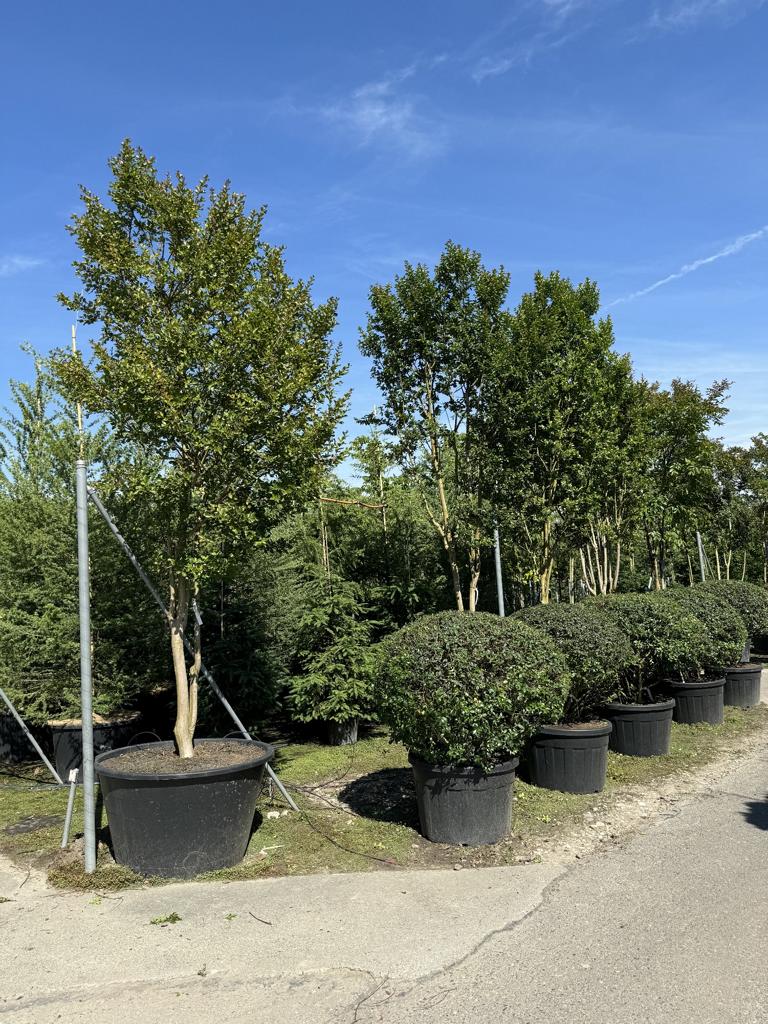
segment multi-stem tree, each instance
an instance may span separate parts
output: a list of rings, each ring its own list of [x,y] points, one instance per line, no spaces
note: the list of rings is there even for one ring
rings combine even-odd
[[[336,321],[335,301],[314,305],[308,283],[292,280],[285,271],[282,251],[261,240],[264,210],[248,211],[245,198],[226,185],[214,191],[206,179],[189,186],[182,175],[159,177],[154,160],[127,141],[112,161],[108,204],[83,188],[84,211],[74,217],[70,229],[83,255],[75,264],[83,290],[60,299],[84,324],[98,326],[91,363],[62,350],[51,362],[62,393],[105,419],[134,456],[123,462],[118,487],[143,508],[147,529],[160,532],[163,545],[162,569],[168,594],[170,638],[177,692],[176,744],[181,757],[192,757],[201,656],[200,624],[193,605],[205,582],[233,573],[275,520],[298,500],[316,490],[318,468],[336,458],[334,435],[346,402],[335,393],[343,371],[330,336]],[[193,656],[188,667],[184,644],[191,620]]]
[[[480,429],[485,381],[509,327],[509,313],[503,308],[510,280],[503,268],[485,269],[478,254],[449,241],[432,275],[426,266],[407,264],[393,284],[373,286],[370,296],[372,310],[361,340],[361,351],[373,360],[373,375],[385,399],[378,420],[395,441],[394,450],[400,463],[421,493],[424,511],[443,546],[448,564],[455,608],[474,612],[481,569],[481,551],[488,534],[489,510],[485,493],[485,433]]]
[[[496,357],[493,374],[485,394],[487,447],[494,461],[490,470],[498,506],[505,510],[520,561],[519,573],[535,585],[541,603],[548,603],[553,572],[559,556],[580,546],[591,519],[600,516],[600,502],[596,501],[598,470],[604,480],[610,458],[617,448],[617,418],[616,397],[627,384],[630,374],[629,361],[613,352],[613,332],[610,318],[595,320],[600,306],[597,287],[588,280],[576,286],[555,272],[547,276],[538,273],[533,291],[524,295],[514,315],[510,334]]]

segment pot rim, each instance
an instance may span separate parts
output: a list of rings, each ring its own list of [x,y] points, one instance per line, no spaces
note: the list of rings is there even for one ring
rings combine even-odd
[[[534,740],[539,736],[549,737],[592,738],[610,735],[613,727],[610,721],[605,720],[593,726],[585,727],[577,723],[563,724],[564,723],[540,725]]]
[[[617,701],[609,702],[603,706],[605,710],[618,713],[624,711],[633,712],[662,711],[673,710],[675,706],[676,702],[674,698],[670,698],[665,700],[645,704],[633,703],[625,703]]]
[[[260,753],[250,760],[231,765],[180,773],[138,772],[122,772],[110,767],[105,763],[129,751],[160,747],[169,748],[174,746],[173,741],[152,742],[123,747],[101,753],[95,759],[95,768],[97,773],[115,781],[181,783],[215,778],[245,771],[267,763],[275,755],[275,747],[260,740],[247,740],[243,738],[231,738],[227,739],[211,737],[198,739],[196,743],[230,743],[234,742],[259,748]]]
[[[725,671],[726,675],[736,673],[740,674],[755,673],[761,673],[763,666],[759,663],[744,663],[727,667]]]
[[[497,763],[489,772],[484,771],[477,766],[463,766],[440,764],[426,761],[409,751],[408,756],[411,765],[421,767],[434,774],[455,776],[459,775],[468,776],[473,776],[479,773],[487,777],[506,774],[514,772],[519,765],[519,757],[513,757],[506,761]]]
[[[724,675],[714,679],[689,680],[681,681],[670,679],[664,681],[673,689],[679,689],[683,691],[691,691],[697,689],[711,689],[724,686],[726,681]]]
[[[113,716],[106,717],[98,715],[93,715],[93,728],[117,726],[124,724],[131,724],[137,721],[142,714],[138,711],[132,711],[117,714]],[[46,724],[49,728],[61,731],[82,731],[82,719],[47,719]]]

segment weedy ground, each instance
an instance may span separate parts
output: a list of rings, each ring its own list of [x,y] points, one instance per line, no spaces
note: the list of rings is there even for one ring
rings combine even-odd
[[[287,811],[278,794],[267,786],[260,800],[253,835],[244,861],[236,867],[200,876],[207,880],[230,880],[312,873],[505,865],[538,858],[542,843],[553,844],[584,824],[585,816],[610,817],[612,807],[627,796],[642,798],[643,793],[740,748],[747,739],[768,730],[768,705],[745,710],[728,708],[724,725],[673,726],[671,754],[661,758],[631,758],[609,753],[607,788],[601,795],[571,795],[540,789],[518,779],[512,834],[503,842],[492,847],[464,848],[433,844],[420,837],[412,779],[405,749],[377,730],[351,747],[330,747],[318,744],[288,744],[279,748],[274,767],[302,810],[299,814]],[[96,873],[86,877],[81,866],[82,799],[78,795],[72,833],[75,838],[68,851],[59,851],[68,790],[48,785],[41,770],[35,766],[0,767],[0,851],[22,866],[44,868],[52,885],[63,888],[100,891],[163,883],[159,880],[142,878],[111,860],[105,820],[100,831],[99,861]]]

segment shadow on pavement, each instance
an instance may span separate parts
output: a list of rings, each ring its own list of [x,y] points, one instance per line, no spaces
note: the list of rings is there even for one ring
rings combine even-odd
[[[745,809],[742,813],[748,824],[765,831],[768,831],[768,800],[745,801]]]

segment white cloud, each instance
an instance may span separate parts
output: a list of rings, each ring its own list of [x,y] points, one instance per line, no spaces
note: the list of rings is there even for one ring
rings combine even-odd
[[[710,256],[698,259],[690,263],[686,264],[677,271],[662,278],[642,289],[618,298],[607,304],[606,308],[642,297],[672,282],[680,279],[696,271],[704,266],[738,253],[748,245],[768,235],[768,224],[754,231],[740,236]]]
[[[738,21],[764,6],[768,0],[676,0],[676,2],[666,5],[665,9],[655,9],[650,20],[651,28],[681,30],[695,27],[704,22],[713,19],[729,22]]]
[[[321,112],[326,119],[344,126],[354,134],[362,146],[380,143],[394,146],[413,157],[422,157],[430,155],[441,148],[444,140],[442,131],[417,110],[415,99],[403,94],[398,87],[416,73],[417,65],[413,64],[379,80],[366,83],[355,90],[348,99],[323,108]],[[437,64],[445,58],[441,55]]]
[[[492,36],[486,35],[470,47],[467,57],[474,62],[470,76],[478,83],[489,77],[501,75],[516,67],[529,65],[538,56],[559,48],[583,31],[592,23],[591,14],[576,21],[573,15],[604,5],[607,0],[528,0],[528,3],[516,9],[517,21],[514,43],[503,49],[477,57],[478,44],[487,44],[503,32],[510,29],[510,18],[505,19]],[[565,31],[565,23],[570,21],[572,26],[569,31]]]
[[[30,270],[42,265],[45,261],[41,259],[13,255],[11,256],[0,256],[0,277],[9,277],[27,270]]]
[[[540,32],[528,39],[518,43],[513,47],[494,55],[482,57],[476,64],[472,72],[472,78],[479,83],[487,78],[504,74],[515,67],[528,65],[540,54],[557,49],[570,40],[577,33],[571,32],[556,36],[552,36],[549,32]]]

